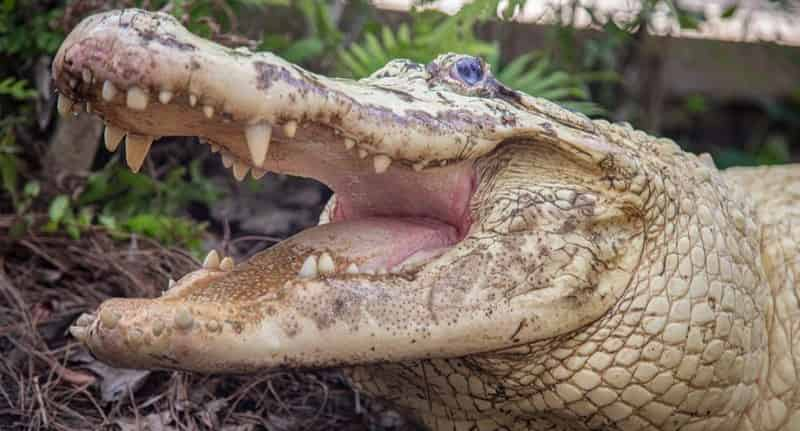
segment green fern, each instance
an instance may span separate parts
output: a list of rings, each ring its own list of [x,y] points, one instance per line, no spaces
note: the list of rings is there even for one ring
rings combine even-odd
[[[22,80],[12,77],[8,77],[0,81],[0,96],[7,96],[20,101],[32,99],[36,96],[36,91],[28,87],[28,84],[27,80]]]
[[[285,34],[266,34],[256,49],[260,51],[270,51],[292,63],[301,64],[312,69],[316,65],[323,64],[329,53],[334,52],[343,38],[341,31],[337,28],[336,23],[332,16],[328,3],[314,0],[296,0],[282,4],[283,0],[246,0],[253,1],[269,2],[274,6],[280,5],[294,9],[302,15],[306,29],[302,37],[295,39]]]
[[[464,7],[458,14],[450,16],[434,11],[415,12],[411,25],[402,22],[395,31],[387,26],[380,27],[379,31],[366,33],[361,42],[354,43],[339,52],[338,73],[355,78],[364,78],[379,69],[392,59],[404,58],[423,63],[429,62],[443,52],[457,52],[479,56],[488,56],[498,49],[496,44],[477,39],[472,28],[477,21],[486,17],[487,2],[475,2]]]
[[[523,55],[504,65],[500,64],[500,52],[498,44],[481,40],[475,37],[474,26],[479,21],[492,18],[497,8],[497,1],[475,1],[463,7],[456,15],[450,16],[430,11],[414,14],[412,24],[402,23],[394,30],[387,26],[382,26],[376,31],[366,33],[361,41],[354,43],[339,52],[339,73],[356,78],[367,77],[393,59],[404,58],[425,64],[443,52],[457,52],[486,58],[497,78],[508,86],[534,96],[546,98],[574,110],[590,115],[603,114],[603,109],[589,100],[588,83],[601,80],[615,79],[608,75],[569,74],[556,68],[546,57],[539,53],[530,53]]]
[[[589,73],[569,74],[554,67],[548,58],[541,53],[532,52],[519,56],[506,65],[500,65],[499,56],[496,52],[486,60],[491,64],[496,78],[510,87],[536,97],[548,99],[568,108],[589,115],[599,115],[605,112],[603,108],[590,101],[591,96],[588,89],[589,82],[616,80],[616,75],[612,73]]]

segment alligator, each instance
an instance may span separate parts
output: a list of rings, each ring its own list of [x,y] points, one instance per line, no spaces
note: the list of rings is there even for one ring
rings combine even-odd
[[[159,298],[111,298],[77,320],[69,330],[97,358],[120,367],[186,370],[203,373],[247,373],[277,367],[338,367],[357,390],[392,403],[433,430],[800,430],[799,355],[793,353],[800,345],[800,310],[797,278],[800,273],[800,170],[795,166],[717,169],[709,156],[689,154],[669,139],[653,137],[628,125],[598,121],[512,89],[495,79],[484,60],[466,55],[444,54],[426,65],[396,59],[364,80],[335,79],[311,73],[272,54],[224,47],[190,33],[168,14],[125,9],[88,17],[63,41],[52,68],[62,114],[87,110],[106,121],[105,144],[112,152],[125,140],[125,157],[131,169],[138,172],[154,139],[164,136],[192,136],[218,154],[237,179],[263,176],[268,171],[318,179],[335,192],[318,223],[239,264],[211,250],[200,268],[172,282]]]

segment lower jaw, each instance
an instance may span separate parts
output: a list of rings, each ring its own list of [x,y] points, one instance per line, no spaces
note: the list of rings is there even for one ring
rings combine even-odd
[[[280,243],[278,247],[287,247],[295,250],[302,255],[327,253],[334,260],[335,272],[346,272],[353,263],[360,273],[401,272],[425,261],[457,243],[460,238],[457,228],[437,220],[414,217],[368,217],[359,219],[334,222],[308,229]]]

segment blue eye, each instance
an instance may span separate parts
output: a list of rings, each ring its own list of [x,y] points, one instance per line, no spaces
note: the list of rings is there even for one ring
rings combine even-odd
[[[459,78],[469,85],[473,85],[480,81],[483,77],[483,72],[480,61],[476,58],[472,57],[465,57],[457,61],[455,65]]]

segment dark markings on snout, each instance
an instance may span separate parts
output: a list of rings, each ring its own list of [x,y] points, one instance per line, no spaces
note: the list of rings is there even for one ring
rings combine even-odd
[[[378,85],[373,85],[373,87],[377,88],[384,91],[391,93],[395,95],[402,100],[408,103],[410,103],[420,100],[403,91],[391,88]]]
[[[424,110],[406,109],[404,115],[400,115],[389,107],[378,104],[361,103],[353,97],[328,87],[312,74],[292,65],[294,72],[288,68],[262,61],[253,62],[257,74],[256,85],[259,90],[266,91],[276,82],[281,82],[298,90],[287,97],[294,102],[298,97],[303,97],[310,94],[330,100],[335,100],[337,106],[347,107],[349,115],[387,125],[404,128],[414,127],[427,129],[431,133],[443,133],[467,127],[491,130],[499,124],[499,120],[489,115],[478,115],[467,109],[450,109],[439,112],[434,116]],[[417,100],[411,95],[399,90],[383,87],[375,87],[396,95],[406,102],[412,102]],[[341,122],[341,117],[336,120]]]
[[[192,52],[197,50],[197,47],[190,43],[179,41],[173,34],[162,34],[150,29],[139,30],[138,33],[143,42],[143,45],[154,42],[169,48],[176,49],[180,51],[187,51]]]
[[[294,67],[295,71],[301,76],[301,80],[297,78],[286,68],[261,61],[258,61],[253,64],[257,72],[257,88],[260,90],[268,90],[276,81],[281,81],[297,89],[302,94],[312,93],[321,95],[332,92],[310,74],[299,68]]]

